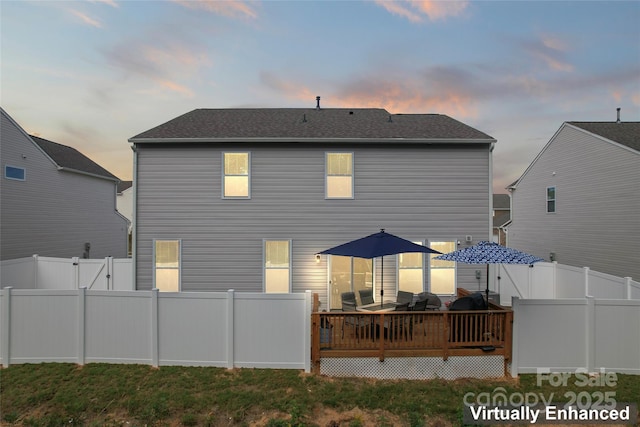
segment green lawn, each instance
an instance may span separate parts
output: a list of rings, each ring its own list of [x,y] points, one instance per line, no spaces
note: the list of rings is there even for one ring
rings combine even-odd
[[[3,425],[48,426],[76,425],[99,426],[141,426],[145,425],[172,426],[352,426],[394,426],[461,425],[464,394],[490,392],[502,386],[507,394],[532,392],[561,397],[568,391],[614,391],[617,402],[638,402],[640,398],[640,376],[618,375],[616,387],[576,387],[571,381],[567,387],[536,386],[536,375],[525,375],[518,380],[485,380],[467,379],[455,381],[434,380],[428,381],[382,381],[334,378],[310,375],[294,370],[241,369],[236,370],[190,367],[163,367],[159,369],[138,365],[92,364],[81,367],[71,364],[52,364],[15,365],[0,371],[0,412]]]

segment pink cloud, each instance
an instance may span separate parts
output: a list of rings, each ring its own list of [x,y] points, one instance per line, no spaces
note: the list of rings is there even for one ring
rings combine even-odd
[[[256,9],[247,1],[233,0],[222,1],[216,0],[171,0],[189,9],[203,10],[231,18],[241,18],[256,19],[258,16]]]
[[[102,3],[110,6],[115,8],[119,8],[119,7],[118,3],[114,0],[90,0],[91,2],[98,3]]]
[[[391,13],[405,18],[414,23],[422,22],[425,16],[432,21],[446,19],[447,17],[460,15],[468,6],[468,1],[408,0],[375,0],[375,3],[384,8]]]
[[[91,26],[98,28],[102,28],[102,24],[98,21],[79,11],[71,9],[70,12],[84,23]]]

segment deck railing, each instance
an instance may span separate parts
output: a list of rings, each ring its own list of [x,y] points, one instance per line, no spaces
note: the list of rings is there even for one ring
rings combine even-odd
[[[321,357],[378,357],[381,362],[387,357],[412,357],[421,356],[442,357],[445,361],[449,356],[502,355],[505,359],[505,368],[511,357],[513,311],[491,303],[490,310],[462,311],[453,311],[443,310],[412,312],[318,312],[315,308],[312,314],[312,362],[314,369],[318,370]],[[468,292],[460,289],[459,296],[463,296]],[[313,301],[317,301],[316,294]]]

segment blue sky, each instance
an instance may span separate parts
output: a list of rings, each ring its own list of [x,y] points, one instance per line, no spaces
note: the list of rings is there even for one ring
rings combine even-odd
[[[1,69],[0,92],[2,106],[27,132],[76,148],[122,179],[131,179],[132,159],[128,138],[195,108],[280,107],[315,107],[315,95],[322,95],[322,107],[382,107],[393,113],[445,113],[498,139],[494,155],[494,191],[500,192],[519,175],[565,121],[615,121],[617,107],[622,107],[622,121],[640,121],[640,1],[198,1],[194,0],[158,1],[4,1],[0,2]]]

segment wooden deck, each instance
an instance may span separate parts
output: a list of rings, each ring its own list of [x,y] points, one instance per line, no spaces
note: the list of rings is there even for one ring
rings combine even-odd
[[[370,313],[364,312],[317,312],[317,295],[314,295],[314,311],[312,315],[312,363],[315,371],[318,371],[321,358],[337,357],[377,357],[381,362],[387,357],[441,357],[445,360],[450,356],[502,355],[505,360],[505,368],[511,357],[513,311],[491,303],[490,310],[476,311],[459,311],[381,312]],[[457,295],[464,296],[470,292],[460,289]]]

